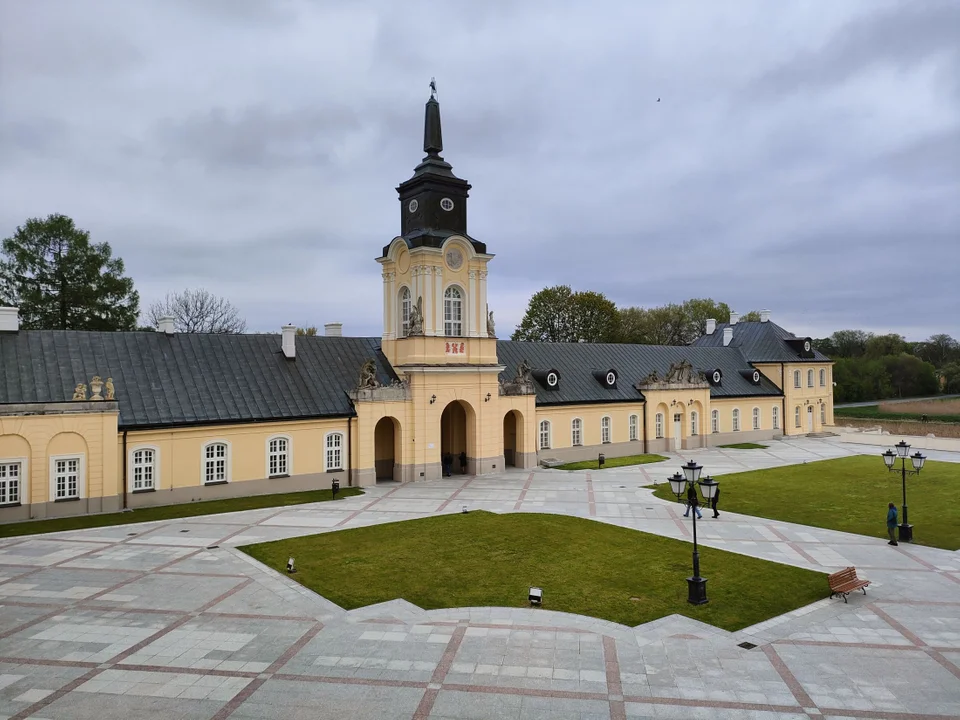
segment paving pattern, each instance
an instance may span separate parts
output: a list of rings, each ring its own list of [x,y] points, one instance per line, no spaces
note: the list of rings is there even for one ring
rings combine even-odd
[[[378,718],[577,718],[581,719],[700,718],[772,720],[776,718],[960,718],[960,553],[915,546],[890,547],[882,540],[722,512],[697,524],[702,544],[825,572],[852,565],[873,582],[867,595],[851,595],[848,602],[826,599],[732,634],[675,614],[636,628],[544,609],[472,608],[425,611],[399,600],[348,612],[236,551],[236,545],[460,511],[462,506],[501,512],[551,512],[585,517],[681,539],[690,538],[689,519],[641,486],[671,474],[687,457],[695,457],[713,475],[867,452],[876,448],[823,438],[773,442],[766,451],[697,450],[661,464],[583,474],[544,470],[371,488],[365,495],[327,503],[10,539],[0,542],[0,718],[45,720],[132,718]],[[929,451],[930,458],[960,462],[960,453]]]

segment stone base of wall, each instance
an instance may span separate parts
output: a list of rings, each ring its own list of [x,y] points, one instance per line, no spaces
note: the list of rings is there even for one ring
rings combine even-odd
[[[109,496],[105,498],[84,498],[77,500],[28,504],[12,507],[0,508],[0,523],[5,523],[25,521],[33,519],[51,519],[81,515],[101,513],[117,512],[122,509],[122,498]]]
[[[880,428],[895,435],[903,435],[924,437],[931,434],[937,437],[954,438],[960,438],[960,423],[952,423],[882,420],[851,418],[835,416],[835,427],[851,427],[863,429]]]
[[[723,445],[743,443],[759,443],[784,437],[782,431],[766,430],[751,430],[749,431],[744,431],[724,433],[714,433],[707,436],[709,446],[714,447],[718,445]]]
[[[619,443],[611,443],[596,445],[587,445],[563,448],[541,450],[538,455],[538,461],[549,459],[555,459],[566,463],[597,459],[601,452],[608,458],[622,457],[626,456],[644,454],[644,444],[640,441],[630,441]]]

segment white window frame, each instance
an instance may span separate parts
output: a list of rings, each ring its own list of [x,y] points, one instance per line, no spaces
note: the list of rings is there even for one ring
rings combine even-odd
[[[655,416],[655,434],[656,438],[660,439],[664,438],[664,417],[663,413],[659,412]]]
[[[712,433],[716,434],[720,432],[720,427],[719,410],[714,408],[711,412],[711,429]]]
[[[762,423],[761,411],[759,407],[754,407],[752,411],[752,430],[760,430]]]
[[[795,408],[795,428],[801,428],[802,426],[801,422],[802,418],[801,408],[798,404]]]
[[[86,453],[71,453],[60,455],[50,456],[49,461],[49,496],[52,501],[68,501],[78,499],[86,498]],[[78,460],[77,494],[58,498],[56,490],[57,484],[56,467],[57,461],[69,461],[72,460]]]
[[[152,491],[158,489],[158,484],[160,461],[160,452],[158,447],[153,445],[136,445],[130,448],[128,461],[129,465],[128,479],[129,491],[134,493]],[[138,452],[143,452],[148,451],[153,453],[152,461],[149,465],[151,477],[150,486],[136,487],[136,479],[137,469],[136,456]],[[142,465],[139,467],[146,467],[146,465]]]
[[[631,414],[628,419],[629,437],[629,441],[639,441],[639,417],[635,414]]]
[[[740,432],[740,413],[739,408],[733,408],[732,413],[732,432]]]
[[[203,444],[201,448],[201,485],[213,485],[231,482],[232,460],[232,450],[231,443],[224,439],[214,439]],[[207,458],[207,449],[221,444],[225,447],[224,462],[224,475],[223,479],[216,479],[216,469],[214,469],[214,480],[210,481],[207,480],[207,469],[209,461],[214,463],[214,468],[216,468],[217,457]]]
[[[822,403],[820,406],[820,419],[821,425],[825,425],[827,421],[826,420],[826,404]]]
[[[540,450],[551,449],[551,424],[549,420],[543,420],[539,423],[538,434],[538,446]]]
[[[807,388],[814,388],[814,371],[812,368],[807,370]]]
[[[612,420],[610,416],[605,416],[601,418],[601,444],[610,444],[612,441]]]
[[[794,388],[802,388],[801,370],[794,370]]]
[[[292,438],[286,434],[276,434],[269,437],[266,442],[265,447],[266,465],[265,469],[267,478],[273,478],[286,477],[292,475]],[[271,472],[271,461],[275,454],[278,458],[282,457],[285,464],[283,471],[274,473]],[[270,445],[275,441],[282,441],[286,442],[286,446],[284,452],[273,452]]]
[[[405,285],[400,288],[398,299],[398,315],[399,325],[398,330],[400,339],[408,336],[409,330],[410,317],[412,306],[412,295],[409,287]]]
[[[25,478],[28,477],[28,458],[18,457],[13,457],[9,458],[0,458],[0,466],[7,467],[17,466],[17,496],[16,500],[9,500],[11,494],[9,489],[10,477],[6,477],[0,478],[0,482],[7,484],[3,498],[0,502],[0,507],[14,507],[23,504],[23,500],[26,488],[25,485]],[[5,470],[4,473],[10,472]]]
[[[690,415],[691,429],[691,438],[699,435],[698,429],[699,431],[698,423],[699,417],[697,411],[693,410]]]
[[[826,369],[822,367],[819,371],[819,387],[826,387]]]
[[[582,433],[583,423],[581,418],[578,417],[571,420],[571,446],[583,446],[583,431]]]
[[[325,434],[323,447],[324,457],[324,466],[325,472],[335,472],[344,470],[344,433],[341,431],[332,431]],[[331,462],[331,453],[334,461],[339,460],[339,462]],[[338,442],[333,440],[333,438],[338,438]]]
[[[463,329],[465,314],[465,293],[459,285],[450,285],[444,291],[443,299],[444,319],[444,335],[447,337],[464,337]],[[453,312],[455,306],[457,309],[457,320],[453,319],[454,312]],[[453,292],[457,292],[457,298],[452,297]]]
[[[772,429],[776,430],[780,429],[779,426],[779,406],[774,405],[771,410],[772,414]]]

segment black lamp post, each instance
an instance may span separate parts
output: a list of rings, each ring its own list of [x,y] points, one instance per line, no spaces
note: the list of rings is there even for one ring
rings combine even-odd
[[[912,542],[912,527],[908,522],[908,510],[906,496],[906,479],[907,475],[919,474],[923,466],[926,457],[918,451],[909,457],[910,445],[902,440],[896,446],[896,454],[890,449],[881,454],[888,471],[896,472],[895,462],[898,457],[901,461],[902,489],[903,502],[902,507],[902,521],[899,527],[899,542]],[[908,456],[912,462],[913,470],[908,470],[905,463]]]
[[[672,490],[677,496],[679,501],[685,490],[692,510],[693,530],[693,576],[688,578],[688,603],[699,605],[707,603],[706,585],[707,579],[700,576],[699,558],[696,528],[696,521],[699,503],[696,488],[699,485],[705,501],[709,503],[713,496],[718,485],[716,481],[708,477],[700,481],[700,476],[703,468],[692,460],[682,466],[683,474],[676,473],[668,479]]]
[[[335,500],[337,494],[340,489],[340,482],[338,478],[333,478],[331,487],[332,495],[332,499]]]

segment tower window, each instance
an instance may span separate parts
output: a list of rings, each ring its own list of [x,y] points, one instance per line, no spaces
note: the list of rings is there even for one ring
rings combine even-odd
[[[449,198],[443,198],[440,202],[440,206],[442,210],[447,211],[451,211],[454,207],[453,201]]]
[[[463,302],[462,294],[459,288],[452,286],[447,288],[444,294],[444,334],[449,337],[460,337],[463,335],[462,328],[462,318],[463,314],[462,310]]]
[[[409,288],[405,286],[400,290],[400,337],[408,337],[410,326],[411,300],[411,296]]]

